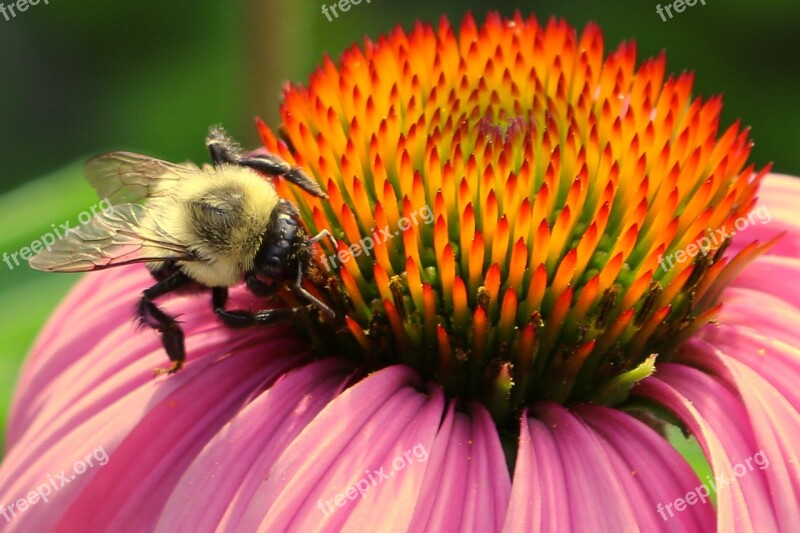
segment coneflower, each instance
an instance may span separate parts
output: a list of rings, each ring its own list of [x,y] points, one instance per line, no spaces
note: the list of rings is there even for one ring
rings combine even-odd
[[[468,15],[457,34],[443,18],[437,27],[421,23],[347,50],[337,64],[327,58],[305,86],[286,87],[280,131],[257,124],[265,147],[313,175],[330,197],[319,201],[278,182],[279,191],[296,204],[310,233],[330,229],[338,246],[323,245],[305,286],[337,311],[334,320],[310,314],[296,324],[234,332],[218,323],[204,298],[178,297],[166,305],[185,323],[188,359],[185,369],[170,378],[151,378],[165,356],[156,335],[134,332],[128,311],[149,278],[143,267],[87,275],[46,326],[24,369],[8,427],[8,454],[0,470],[1,523],[7,530],[322,531],[350,530],[575,531],[767,531],[800,529],[800,470],[795,443],[800,437],[800,292],[791,285],[800,272],[800,221],[795,214],[800,182],[748,165],[751,141],[738,123],[719,131],[720,98],[692,99],[692,74],[666,77],[664,56],[636,65],[635,45],[626,44],[604,57],[602,34],[591,24],[579,35],[564,22],[490,15],[480,28]],[[669,424],[696,438],[712,473],[701,478],[665,437]],[[35,504],[16,504],[64,471],[75,475]],[[99,448],[109,460],[78,472],[73,466]],[[265,306],[242,291],[233,295],[241,308]]]

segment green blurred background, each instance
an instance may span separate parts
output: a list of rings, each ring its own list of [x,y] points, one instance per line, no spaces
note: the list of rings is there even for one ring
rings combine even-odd
[[[723,127],[741,117],[757,142],[751,159],[760,166],[774,160],[776,171],[800,175],[800,107],[796,103],[800,81],[800,4],[795,0],[774,0],[770,2],[706,0],[664,22],[656,13],[657,1],[603,2],[585,0],[513,2],[509,1],[365,0],[330,22],[322,13],[320,0],[255,0],[228,2],[221,0],[106,2],[43,0],[7,22],[0,14],[0,223],[0,252],[13,253],[50,229],[50,224],[72,220],[98,200],[82,179],[80,162],[90,155],[111,150],[132,150],[171,160],[206,160],[203,141],[209,125],[222,122],[236,138],[249,145],[257,143],[252,119],[257,115],[275,125],[281,85],[286,80],[304,81],[325,52],[335,58],[352,42],[387,31],[399,23],[408,29],[415,19],[436,21],[443,12],[456,24],[469,9],[481,20],[487,10],[535,12],[542,21],[554,13],[580,29],[591,19],[603,27],[607,50],[623,40],[637,39],[640,59],[667,50],[668,71],[696,70],[695,94],[724,94]],[[0,262],[0,428],[4,427],[13,386],[23,359],[41,325],[77,277],[33,272],[24,265],[11,270]]]

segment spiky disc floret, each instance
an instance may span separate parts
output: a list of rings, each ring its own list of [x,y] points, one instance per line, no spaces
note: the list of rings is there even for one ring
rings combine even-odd
[[[693,260],[670,265],[665,260],[715,229],[729,227],[752,208],[760,176],[746,162],[752,145],[738,123],[717,136],[721,98],[691,99],[692,74],[664,79],[665,57],[647,60],[636,70],[635,44],[624,44],[604,58],[601,31],[591,23],[580,36],[563,21],[551,20],[542,28],[534,17],[506,19],[492,13],[481,28],[467,15],[457,36],[444,18],[436,28],[419,23],[408,35],[402,29],[344,52],[338,65],[329,59],[312,75],[308,87],[288,86],[282,110],[285,143],[260,124],[265,147],[306,168],[331,196],[324,202],[280,185],[282,194],[295,200],[310,231],[331,230],[338,240],[338,257],[319,260],[322,269],[331,279],[321,290],[346,318],[342,323],[371,365],[406,363],[441,383],[450,395],[481,399],[499,420],[534,400],[616,402],[623,398],[631,385],[652,372],[655,359],[667,358],[690,335],[715,315],[719,291],[739,267],[760,250],[755,244],[731,260],[722,256],[726,240],[716,240]]]

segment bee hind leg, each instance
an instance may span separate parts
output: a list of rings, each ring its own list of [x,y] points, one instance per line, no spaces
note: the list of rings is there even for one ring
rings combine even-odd
[[[136,316],[140,324],[156,330],[161,334],[163,346],[173,364],[170,368],[156,368],[156,374],[171,374],[177,372],[183,366],[185,359],[184,335],[176,318],[164,312],[154,303],[155,299],[186,285],[191,280],[180,271],[176,271],[143,292],[142,296],[136,308]]]

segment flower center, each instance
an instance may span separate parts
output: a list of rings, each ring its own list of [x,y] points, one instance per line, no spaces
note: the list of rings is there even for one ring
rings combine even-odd
[[[552,22],[542,29],[534,19],[504,21],[492,15],[480,30],[468,17],[458,38],[444,21],[437,30],[420,24],[409,36],[399,30],[375,43],[347,51],[338,68],[329,60],[312,76],[310,86],[288,88],[282,112],[287,143],[279,142],[263,124],[259,127],[266,147],[308,168],[330,196],[326,201],[308,198],[279,183],[280,192],[296,201],[309,231],[331,230],[339,248],[324,247],[309,287],[338,311],[335,321],[313,320],[337,338],[330,351],[354,354],[369,370],[396,363],[408,364],[442,385],[451,397],[482,401],[501,424],[535,401],[619,403],[633,384],[654,372],[655,361],[670,357],[687,338],[715,315],[719,292],[733,273],[760,250],[753,245],[732,260],[722,256],[728,240],[711,240],[689,260],[673,261],[690,246],[750,210],[760,177],[744,166],[751,144],[736,124],[716,140],[720,99],[690,100],[691,75],[663,80],[664,58],[647,61],[635,72],[635,48],[626,44],[603,61],[600,31],[590,25],[579,39],[567,24]]]

